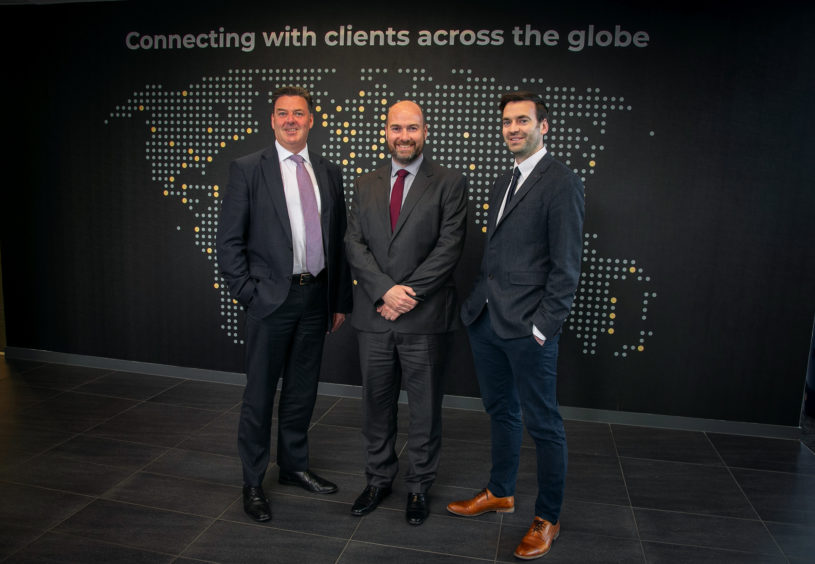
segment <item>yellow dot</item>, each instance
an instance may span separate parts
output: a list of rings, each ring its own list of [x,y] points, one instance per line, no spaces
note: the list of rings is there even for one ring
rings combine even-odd
[[[489,209],[489,205],[490,204],[486,203],[482,205],[484,210],[488,210]]]
[[[387,100],[385,98],[381,99],[381,105],[385,105],[387,104]]]
[[[212,248],[207,248],[206,252],[209,254],[212,254],[213,250]]]
[[[142,105],[140,105],[138,109],[140,110],[138,111],[144,111],[144,106]]]
[[[327,113],[323,113],[322,118],[325,120],[329,117]]]
[[[380,120],[385,121],[387,118],[386,114],[381,114],[380,116]]]
[[[356,157],[356,156],[355,152],[351,152],[349,155],[352,159]]]
[[[358,285],[358,281],[356,279],[354,280],[353,281],[353,285]]]
[[[217,289],[221,286],[216,282],[215,284],[214,282],[214,288]]]
[[[189,148],[188,151],[189,154],[193,154],[193,149],[191,148]]]
[[[629,272],[631,273],[635,273],[636,272],[636,268],[632,266],[632,267],[629,268]]]
[[[238,303],[239,302],[235,299],[233,299],[232,302],[237,305]]]
[[[187,164],[186,162],[181,164],[182,168],[187,168]]]
[[[360,105],[358,108],[359,113],[360,112],[364,112],[364,106]]]
[[[596,161],[592,160],[589,162],[589,166],[591,167],[595,167],[596,165]]]
[[[637,348],[638,351],[640,352],[644,351],[644,347],[643,345],[639,345]]]
[[[220,145],[222,148],[225,147],[226,143],[223,141],[219,143],[221,144]]]
[[[347,166],[349,162],[348,159],[344,159],[342,162],[343,166]]]
[[[378,146],[377,144],[373,144],[372,146],[371,144],[371,150],[375,150],[374,151],[378,150]]]
[[[183,184],[182,185],[182,189],[185,190],[187,189],[187,184],[185,183]]]
[[[172,182],[171,183],[175,181],[175,180],[174,176],[170,176],[168,180],[170,181],[168,182]]]
[[[378,157],[380,158],[378,159],[383,159],[385,158],[385,154],[383,153],[379,153]]]
[[[237,141],[239,138],[240,137],[236,134],[234,135],[233,136],[233,140]]]
[[[164,190],[163,194],[165,195],[163,196],[167,196],[169,195],[169,191],[168,190]]]
[[[608,331],[609,334],[614,334],[614,328],[609,328]]]
[[[610,319],[614,319],[616,318],[616,314],[614,313],[610,313],[609,316]]]
[[[157,130],[158,129],[154,126],[152,127],[151,128],[151,132],[155,133]]]
[[[365,96],[365,92],[364,90],[360,90],[358,95],[361,97],[364,97]]]
[[[188,94],[189,93],[185,90],[183,91],[182,92],[182,96],[186,97]]]
[[[343,141],[344,143],[348,143],[349,139],[346,135],[344,138],[343,136]]]
[[[486,233],[487,231],[487,227],[485,226],[483,226],[482,229],[481,229],[483,233]]]
[[[219,192],[215,191],[213,194],[214,199],[219,197]]]
[[[315,112],[319,112],[322,111],[321,107],[322,106],[318,105],[316,106],[315,107]]]
[[[194,229],[195,233],[200,232],[200,227],[198,226],[197,225]]]
[[[469,167],[470,170],[475,170],[476,166],[475,164],[470,164]]]
[[[208,127],[207,130],[208,133],[212,133],[213,132],[213,128],[212,127]]]
[[[336,105],[336,111],[338,112],[342,111],[342,107],[338,105],[337,107]]]
[[[213,159],[212,156],[208,156],[207,158],[207,162],[212,162]]]
[[[338,128],[335,132],[337,135],[341,135],[342,134],[342,130]]]
[[[323,121],[322,124],[323,127],[327,127],[328,126],[328,122],[327,121]]]
[[[361,174],[362,172],[362,170],[359,166],[356,170],[357,174]]]
[[[213,190],[218,191],[219,189],[219,185],[214,185],[213,188]]]
[[[470,136],[469,132],[464,132],[463,135],[464,138],[469,138]]]
[[[352,136],[355,136],[356,134],[356,130],[354,129],[353,128],[350,132]]]
[[[253,131],[251,127],[250,127],[246,129],[246,133],[249,134],[251,134]]]
[[[380,144],[384,144],[386,141],[384,137],[380,137],[379,142]],[[380,135],[384,135],[384,133],[380,133]]]
[[[175,146],[175,142],[171,140],[170,142],[169,140],[169,146],[171,146],[171,147]]]
[[[611,303],[617,303],[617,298],[615,297],[613,297],[610,299]]]
[[[345,127],[345,128],[349,127],[349,123],[350,122],[346,121],[343,123],[343,127]]]
[[[197,154],[194,158],[195,161],[198,162],[200,158]]]
[[[185,197],[186,198],[182,198],[182,203],[186,203],[185,204],[187,203],[187,198]]]

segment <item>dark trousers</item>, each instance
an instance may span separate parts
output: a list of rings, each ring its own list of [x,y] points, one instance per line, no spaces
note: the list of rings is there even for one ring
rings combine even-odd
[[[409,493],[426,493],[434,481],[439,464],[441,440],[441,406],[443,394],[443,356],[446,340],[444,334],[411,334],[358,332],[363,389],[363,438],[366,451],[366,475],[368,484],[379,487],[390,487],[398,471],[398,461],[396,451],[398,400],[402,381],[408,395],[409,423],[407,449],[408,466],[405,473],[405,480]]]
[[[567,464],[567,452],[565,432],[556,397],[556,371],[559,335],[547,339],[543,347],[531,336],[517,339],[502,339],[495,334],[490,322],[488,307],[468,329],[477,376],[484,406],[491,419],[491,441],[492,467],[488,487],[493,494],[500,497],[514,495],[524,422],[536,445],[538,493],[535,506],[535,515],[554,523],[558,521],[563,499]]]
[[[262,483],[270,458],[271,422],[275,395],[279,379],[283,377],[278,413],[277,464],[285,471],[299,471],[308,469],[308,430],[316,397],[323,347],[327,326],[327,288],[322,280],[306,286],[293,285],[285,302],[270,315],[260,320],[247,315],[246,371],[247,377],[238,429],[238,448],[243,466],[243,477],[245,485],[256,486]]]

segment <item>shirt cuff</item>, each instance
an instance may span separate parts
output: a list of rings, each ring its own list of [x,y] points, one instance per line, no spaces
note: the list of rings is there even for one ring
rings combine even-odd
[[[546,337],[539,331],[537,327],[533,324],[533,335],[541,340],[545,342],[546,341]]]

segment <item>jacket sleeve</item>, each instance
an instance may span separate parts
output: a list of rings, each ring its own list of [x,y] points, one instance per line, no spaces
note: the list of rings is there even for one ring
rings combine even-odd
[[[218,265],[233,297],[244,306],[248,305],[254,293],[255,285],[249,274],[247,250],[247,241],[250,217],[249,204],[250,200],[248,183],[244,171],[235,160],[230,164],[229,179],[221,207],[217,239]]]

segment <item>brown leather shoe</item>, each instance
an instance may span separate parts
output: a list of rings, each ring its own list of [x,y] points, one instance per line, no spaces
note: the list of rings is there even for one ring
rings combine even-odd
[[[536,516],[532,525],[514,552],[514,557],[525,560],[532,560],[543,556],[549,551],[554,540],[558,538],[560,530],[560,522],[554,525],[548,521]]]
[[[449,513],[461,516],[477,516],[492,511],[504,513],[514,513],[514,496],[500,497],[496,497],[485,487],[481,492],[471,499],[452,502],[446,506]]]

